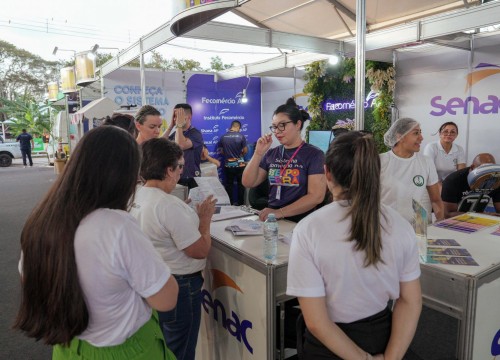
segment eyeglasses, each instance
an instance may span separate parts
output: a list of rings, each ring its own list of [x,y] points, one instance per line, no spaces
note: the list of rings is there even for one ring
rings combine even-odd
[[[442,131],[441,134],[446,135],[453,135],[451,136],[457,135],[457,132],[455,131]]]
[[[286,127],[286,124],[290,123],[293,121],[289,121],[285,122],[282,122],[277,125],[273,125],[269,127],[272,133],[276,133],[277,130],[282,131],[284,131]]]

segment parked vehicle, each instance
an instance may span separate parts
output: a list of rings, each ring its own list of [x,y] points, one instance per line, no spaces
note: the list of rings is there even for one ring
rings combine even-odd
[[[22,156],[20,148],[20,144],[17,142],[6,142],[0,135],[0,167],[9,167],[12,163],[13,158],[22,158]]]

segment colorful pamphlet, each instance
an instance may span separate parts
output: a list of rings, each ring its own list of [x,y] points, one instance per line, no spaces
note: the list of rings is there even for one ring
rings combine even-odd
[[[428,247],[427,250],[427,254],[430,255],[436,255],[457,256],[464,256],[471,257],[471,255],[467,249],[463,248],[458,248],[432,247]]]
[[[457,256],[452,256],[432,255],[428,255],[424,262],[428,264],[435,264],[456,265],[479,266],[475,260],[472,257],[468,256],[461,257]]]
[[[456,240],[452,239],[427,239],[428,245],[429,246],[460,246],[460,245]]]
[[[468,214],[464,214],[458,216],[435,223],[434,226],[461,232],[466,233],[473,233],[492,226],[499,225],[500,221],[498,220],[490,219]]]
[[[497,236],[500,236],[500,228],[496,229],[493,233],[490,234]]]

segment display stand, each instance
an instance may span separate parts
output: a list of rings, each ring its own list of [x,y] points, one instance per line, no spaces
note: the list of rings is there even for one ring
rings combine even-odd
[[[495,338],[500,329],[500,236],[490,234],[498,229],[495,227],[485,228],[471,234],[430,226],[428,232],[428,238],[453,239],[460,243],[461,247],[466,248],[479,266],[432,264],[421,264],[422,275],[421,280],[424,305],[460,320],[458,339],[457,358],[461,360],[478,359],[491,359],[498,354],[492,354]],[[486,219],[498,219],[498,218],[481,214],[472,214]]]
[[[233,220],[226,220],[211,223],[212,249],[207,261],[204,287],[202,291],[202,322],[196,355],[196,359],[211,360],[265,359],[284,359],[284,339],[283,334],[276,340],[276,308],[290,298],[285,294],[289,249],[289,245],[279,241],[277,259],[268,264],[263,256],[263,236],[235,236],[224,228]],[[295,223],[279,220],[280,234],[290,234]],[[248,219],[258,219],[254,214]],[[279,316],[282,324],[285,316]],[[280,310],[284,313],[284,306],[280,306]]]

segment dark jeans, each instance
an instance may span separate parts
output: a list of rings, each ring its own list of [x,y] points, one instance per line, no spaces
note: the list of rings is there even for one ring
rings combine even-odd
[[[229,196],[232,205],[238,204],[239,205],[245,205],[244,195],[245,189],[242,184],[242,175],[245,167],[225,167],[225,174],[226,180],[225,189]],[[237,201],[234,201],[233,197],[234,191],[234,183],[235,179],[237,183]]]
[[[201,318],[201,289],[204,281],[200,271],[196,273],[187,275],[174,275],[177,281],[179,288],[178,298],[176,308],[167,312],[159,312],[160,325],[168,348],[174,353],[178,360],[194,360],[197,341]]]
[[[392,312],[388,306],[385,310],[367,318],[351,323],[336,323],[346,334],[353,341],[363,350],[373,355],[375,354],[384,353],[390,337],[391,331]],[[306,329],[305,336],[305,340],[302,359],[304,360],[341,359],[327,348]]]
[[[33,167],[33,163],[31,155],[31,149],[21,149],[21,150],[23,161],[24,166],[28,165],[27,164],[26,157],[28,157],[28,159],[31,167],[32,165]]]

